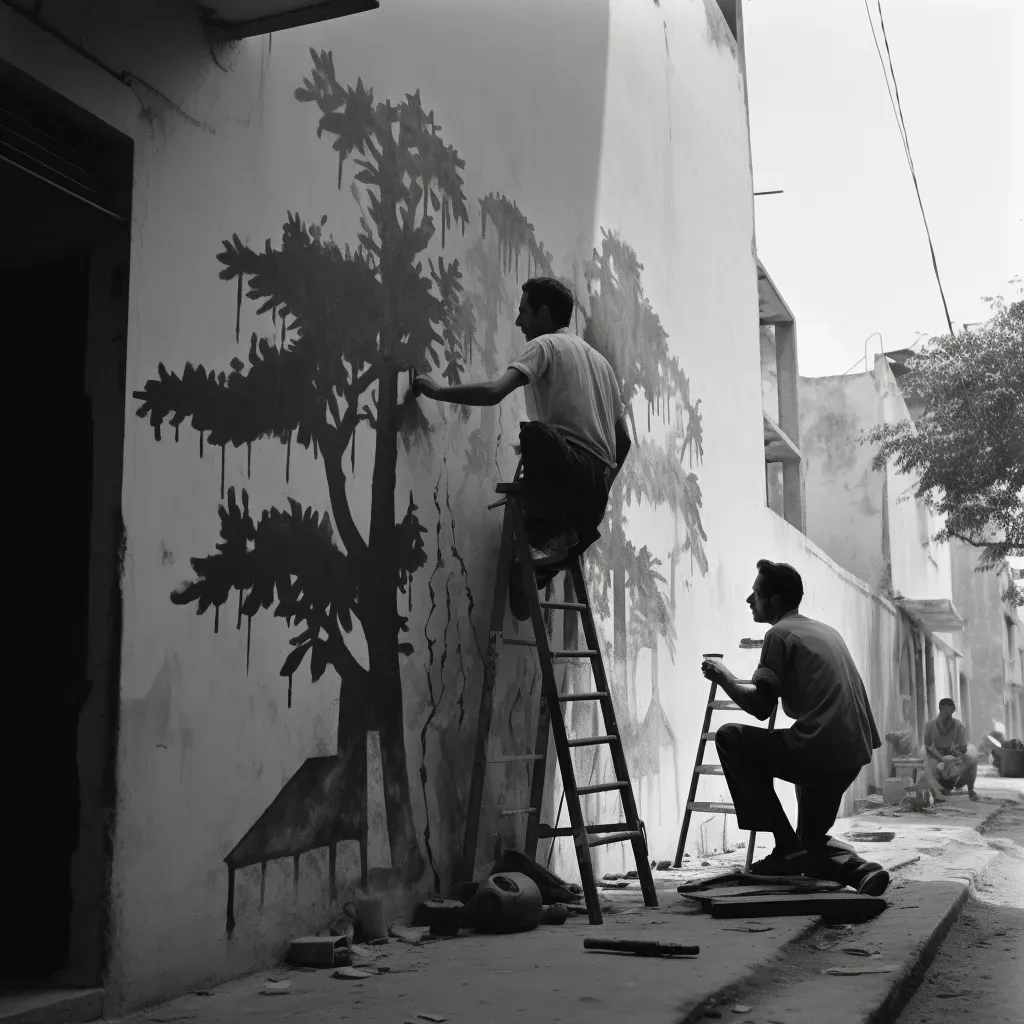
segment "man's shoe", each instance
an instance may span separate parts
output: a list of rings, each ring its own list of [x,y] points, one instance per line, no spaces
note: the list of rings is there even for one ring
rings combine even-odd
[[[890,878],[888,871],[876,864],[870,864],[866,866],[868,870],[858,879],[857,892],[862,895],[866,895],[879,898],[886,890],[889,884]]]
[[[803,874],[810,863],[810,856],[806,851],[802,850],[785,854],[781,854],[776,850],[763,859],[753,862],[750,869],[750,874],[765,876],[794,876]]]
[[[531,545],[531,557],[535,567],[553,566],[565,561],[571,548],[579,541],[574,531],[570,530],[536,546]]]
[[[979,796],[975,791],[969,789],[968,794],[970,801],[980,801],[981,798]]]

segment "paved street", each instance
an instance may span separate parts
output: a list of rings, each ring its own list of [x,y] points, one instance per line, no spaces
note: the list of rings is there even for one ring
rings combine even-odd
[[[977,886],[934,960],[919,990],[899,1018],[899,1024],[943,1024],[951,1019],[984,1021],[988,1024],[1019,1024],[1024,1018],[1024,805],[1003,810],[982,832],[987,841],[1005,846],[1005,851]]]

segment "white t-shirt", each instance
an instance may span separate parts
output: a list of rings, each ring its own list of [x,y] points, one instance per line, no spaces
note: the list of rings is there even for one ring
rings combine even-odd
[[[524,373],[529,382],[526,391],[527,412],[530,419],[553,427],[570,440],[614,468],[616,464],[615,424],[624,412],[619,385],[612,367],[602,355],[566,327],[554,333],[542,335],[528,342],[524,350],[509,366]]]

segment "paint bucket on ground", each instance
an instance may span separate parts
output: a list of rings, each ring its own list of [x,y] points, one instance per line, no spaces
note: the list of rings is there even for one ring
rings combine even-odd
[[[1024,751],[1005,747],[1000,751],[999,776],[1010,778],[1024,778]]]
[[[356,896],[355,904],[357,917],[362,933],[362,941],[369,942],[388,937],[388,926],[386,905],[383,898],[360,893]]]
[[[489,932],[515,932],[531,930],[539,924],[543,906],[541,894],[535,882],[524,874],[513,872],[493,874],[487,881],[481,884],[472,901],[473,921],[478,930]]]

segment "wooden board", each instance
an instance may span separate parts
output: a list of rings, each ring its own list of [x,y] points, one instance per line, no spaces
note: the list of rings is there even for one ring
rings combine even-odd
[[[772,885],[754,885],[748,886],[732,885],[718,886],[696,891],[681,893],[683,898],[702,904],[707,910],[711,899],[731,899],[770,895],[808,895],[818,893],[835,892],[842,888],[838,883],[822,882],[798,887],[784,884]]]
[[[862,895],[852,892],[773,894],[761,896],[738,896],[710,900],[710,914],[716,918],[724,918],[782,916],[821,916],[830,922],[845,923],[858,923],[872,919],[885,910],[888,905],[884,899]]]
[[[759,890],[766,886],[784,886],[788,888],[811,888],[816,890],[820,887],[841,889],[843,887],[837,883],[804,875],[790,876],[764,876],[747,874],[742,872],[733,872],[682,884],[677,887],[677,892],[684,895],[726,885],[734,886],[738,888],[757,886]]]

